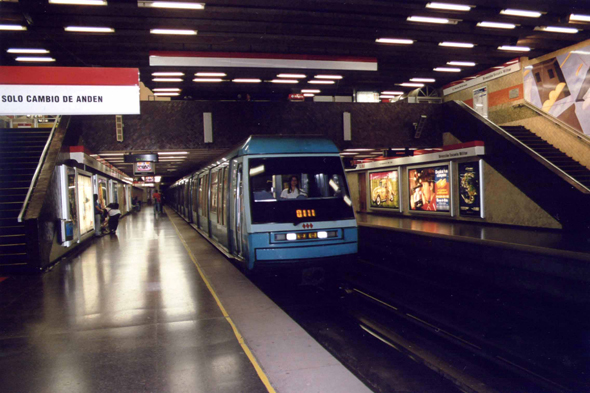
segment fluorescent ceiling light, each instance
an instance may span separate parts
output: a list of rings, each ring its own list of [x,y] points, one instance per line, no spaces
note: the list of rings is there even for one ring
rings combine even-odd
[[[320,93],[321,91],[317,89],[303,89],[302,88],[301,93]]]
[[[409,87],[424,87],[424,84],[420,83],[414,83],[404,82],[406,83],[401,83],[400,86]]]
[[[97,27],[77,26],[67,26],[69,27],[64,27],[65,31],[72,32],[78,32],[99,33],[113,33],[116,31],[112,28],[106,27]]]
[[[467,48],[473,48],[475,45],[471,43],[451,42],[441,42],[440,41],[439,46],[448,47]]]
[[[195,76],[200,77],[223,77],[227,76],[227,74],[222,72],[199,72],[195,73]]]
[[[528,47],[514,46],[501,46],[497,48],[500,50],[508,51],[523,52],[527,52],[531,50],[532,49]]]
[[[542,14],[541,12],[535,11],[522,10],[514,9],[505,9],[500,12],[500,13],[505,15],[518,16],[536,18],[540,17]]]
[[[381,94],[386,95],[402,95],[405,93],[401,91],[384,91],[382,92],[381,93]]]
[[[335,81],[331,80],[309,80],[308,83],[313,84],[335,84]]]
[[[372,151],[375,149],[365,148],[351,148],[343,150],[346,152],[361,152]]]
[[[161,155],[185,155],[189,154],[188,152],[184,151],[181,151],[177,152],[159,152],[156,154]]]
[[[114,156],[123,155],[126,153],[99,153],[100,156]]]
[[[426,8],[437,9],[447,10],[460,11],[470,11],[472,7],[468,5],[464,5],[454,4],[445,3],[431,2],[433,3],[428,3],[426,4]]]
[[[27,27],[19,25],[1,25],[0,23],[0,30],[11,31],[23,31],[27,30]]]
[[[432,70],[439,72],[461,72],[461,70],[460,68],[444,67],[437,67]]]
[[[304,93],[304,95],[303,93],[304,97],[313,97],[316,95],[312,93]]]
[[[153,71],[152,76],[183,76],[186,75],[182,72],[154,72]]]
[[[353,156],[358,154],[359,153],[349,152],[343,152],[339,154],[342,156]]]
[[[576,50],[571,52],[572,53],[579,54],[590,55],[590,52],[586,51]]]
[[[220,78],[195,78],[194,77],[193,82],[221,82],[224,80]]]
[[[188,157],[184,156],[166,156],[164,157],[160,157],[159,160],[170,160],[185,159]]]
[[[450,61],[446,63],[448,64],[446,65],[461,66],[467,66],[469,67],[474,66],[477,64],[473,62],[461,61]]]
[[[575,14],[571,14],[569,18],[570,22],[575,21],[590,22],[590,15]]]
[[[179,88],[154,88],[153,91],[156,92],[179,92],[182,90]]]
[[[197,35],[197,31],[195,30],[181,29],[150,29],[150,33],[152,34],[169,35]]]
[[[14,60],[22,62],[51,62],[55,61],[55,59],[50,57],[18,57]]]
[[[306,78],[306,75],[302,74],[294,74],[282,73],[277,75],[278,78],[288,78],[295,79],[302,78]]]
[[[167,92],[158,92],[153,94],[155,95],[153,96],[179,96],[179,93]]]
[[[45,54],[49,53],[49,51],[45,49],[36,49],[16,48],[11,48],[7,50],[7,53],[26,54]]]
[[[315,75],[315,78],[318,79],[332,79],[339,80],[344,78],[340,75]]]
[[[477,23],[478,28],[479,27],[493,28],[504,29],[513,29],[517,26],[514,24],[508,23],[492,22],[485,21]]]
[[[300,81],[297,80],[289,79],[274,79],[269,82],[274,83],[292,84],[296,84]]]
[[[157,82],[181,82],[184,81],[180,78],[153,78],[152,81]]]
[[[247,78],[235,78],[237,79],[233,79],[232,82],[239,83],[261,83],[261,79]]]
[[[389,38],[379,38],[375,41],[379,43],[393,44],[406,45],[410,45],[414,43],[414,40],[409,39]]]
[[[158,1],[139,1],[138,4],[139,7],[160,8],[185,9],[201,10],[205,8],[205,3],[187,2],[180,2]]]
[[[418,16],[409,16],[406,21],[415,22],[425,23],[444,24],[448,24],[451,22],[449,19],[443,18],[428,17]]]
[[[579,32],[579,30],[575,28],[562,27],[552,26],[544,26],[540,27],[535,27],[535,30],[558,33],[575,34]]]
[[[432,83],[436,81],[435,79],[431,78],[412,78],[411,77],[410,82],[419,82]]]
[[[399,98],[399,95],[381,95],[378,97],[382,98],[391,99],[395,98]]]
[[[108,5],[106,0],[49,0],[49,4],[57,4],[78,5],[89,5],[104,6]]]

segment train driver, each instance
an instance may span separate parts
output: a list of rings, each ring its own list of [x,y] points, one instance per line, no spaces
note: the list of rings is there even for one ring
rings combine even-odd
[[[300,197],[306,198],[307,194],[303,190],[299,188],[299,181],[297,177],[297,176],[292,175],[290,179],[290,183],[289,187],[283,190],[280,197],[282,198],[289,199],[294,199]]]

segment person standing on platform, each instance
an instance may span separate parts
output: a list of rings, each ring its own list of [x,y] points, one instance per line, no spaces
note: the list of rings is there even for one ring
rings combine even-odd
[[[116,231],[118,227],[119,219],[121,215],[121,213],[119,209],[119,204],[117,203],[113,203],[109,204],[107,209],[109,218],[108,221],[109,233],[112,234],[116,234]]]
[[[98,237],[102,236],[101,230],[102,218],[104,214],[104,210],[101,205],[97,194],[94,194],[94,209],[95,223],[94,221],[95,229],[95,236],[99,236]]]
[[[154,194],[153,192],[153,197],[155,204],[155,211],[159,213],[162,213],[162,207],[161,202],[162,198],[161,195],[158,190],[155,190]]]

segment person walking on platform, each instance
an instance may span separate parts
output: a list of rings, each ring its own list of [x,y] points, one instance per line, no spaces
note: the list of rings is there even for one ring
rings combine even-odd
[[[97,194],[94,194],[94,209],[95,223],[94,221],[95,229],[95,236],[99,237],[103,235],[101,233],[101,229],[102,219],[104,214],[104,210],[101,205]]]
[[[162,201],[162,197],[158,190],[155,190],[153,194],[153,198],[155,203],[155,211],[159,213],[162,213],[162,207],[161,203]]]

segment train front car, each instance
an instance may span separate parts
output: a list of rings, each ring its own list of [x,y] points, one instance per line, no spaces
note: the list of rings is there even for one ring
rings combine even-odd
[[[269,138],[251,138],[244,148],[244,176],[248,181],[244,182],[245,207],[249,213],[245,223],[247,240],[244,254],[247,270],[263,270],[269,268],[294,268],[309,267],[340,268],[355,257],[358,249],[358,238],[357,225],[339,151],[331,141],[317,138]]]

